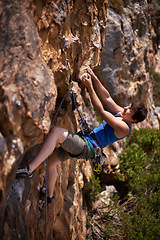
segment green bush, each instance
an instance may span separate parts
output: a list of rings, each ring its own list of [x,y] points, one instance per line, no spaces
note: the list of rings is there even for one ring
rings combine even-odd
[[[110,200],[110,205],[103,206],[101,212],[91,210],[88,215],[87,227],[93,235],[87,239],[94,239],[129,240],[127,239],[136,240],[156,240],[160,239],[160,176],[159,172],[160,168],[160,131],[157,129],[140,129],[139,131],[135,130],[128,136],[124,150],[119,156],[121,173],[117,173],[117,181],[122,185],[123,184],[127,185],[128,192],[120,198],[117,194],[114,198]],[[100,189],[100,184],[99,180],[92,176],[89,187],[94,200]]]
[[[87,187],[90,191],[90,199],[91,201],[95,201],[97,198],[97,196],[100,192],[101,189],[100,180],[98,176],[96,179],[95,175],[92,175],[90,178],[90,180],[87,186]]]
[[[121,216],[121,220],[123,223],[123,233],[126,237],[126,239],[160,239],[160,215],[159,217],[160,209],[160,176],[159,172],[160,168],[160,131],[157,129],[140,129],[139,131],[135,130],[133,132],[128,138],[125,149],[120,156],[120,166],[122,175],[118,178],[127,182],[128,182],[129,191],[130,191],[126,199],[126,205],[123,201],[123,207],[119,213]]]

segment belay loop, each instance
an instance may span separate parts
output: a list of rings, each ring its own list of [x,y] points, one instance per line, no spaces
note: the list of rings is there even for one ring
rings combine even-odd
[[[96,165],[95,163],[93,170],[98,174],[100,174],[102,170],[102,164],[98,163]]]

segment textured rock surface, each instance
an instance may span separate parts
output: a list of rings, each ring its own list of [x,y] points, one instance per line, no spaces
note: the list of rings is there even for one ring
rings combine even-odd
[[[21,161],[25,162],[33,158],[44,138],[44,134],[48,133],[50,127],[51,119],[54,115],[61,100],[68,87],[70,71],[72,75],[73,79],[77,81],[80,70],[85,64],[98,65],[100,62],[100,56],[104,40],[106,23],[107,5],[106,1],[52,1],[26,1],[10,0],[6,1],[0,0],[0,34],[1,38],[0,51],[1,56],[0,61],[0,143],[1,168],[0,193],[1,202],[0,221],[0,239],[44,239],[45,230],[44,211],[44,201],[39,200],[39,190],[44,181],[45,175],[45,171],[44,164],[37,170],[32,181],[22,180],[17,180],[14,182],[16,170]],[[85,221],[85,214],[83,209],[82,198],[83,178],[80,161],[68,161],[58,168],[59,176],[56,187],[56,197],[53,204],[48,208],[47,231],[48,239],[84,239],[86,230]],[[69,129],[75,132],[77,129],[76,117],[72,111],[72,107],[70,98],[68,94],[56,122],[61,126]],[[81,110],[86,107],[81,95],[78,100],[81,104]],[[80,94],[80,90],[77,83],[74,87],[75,91]],[[87,112],[94,117],[94,113],[92,108]],[[71,70],[68,69],[67,59],[70,61]],[[85,101],[89,101],[87,95]]]
[[[149,61],[148,57],[150,53],[150,42],[154,37],[151,17],[148,13],[148,4],[145,8],[136,3],[131,5],[124,9],[124,14],[120,15],[116,14],[113,10],[109,9],[108,12],[108,16],[107,33],[105,39],[105,43],[104,50],[102,56],[102,62],[101,67],[97,67],[97,73],[99,70],[99,75],[101,79],[117,101],[125,106],[132,101],[137,100],[141,100],[149,106],[150,106],[151,102],[149,94],[151,90],[150,87],[148,68],[149,68]],[[152,45],[153,47],[153,40]]]
[[[50,123],[50,112],[54,109],[57,93],[53,74],[41,56],[39,45],[39,41],[36,26],[33,20],[27,13],[25,7],[17,1],[0,1],[1,23],[0,31],[1,39],[0,50],[1,54],[0,65],[0,76],[1,80],[0,85],[1,96],[0,111],[0,128],[3,145],[5,148],[5,154],[2,155],[1,169],[2,173],[2,195],[5,194],[13,182],[13,174],[21,160],[23,155],[28,148],[38,143],[40,139],[43,139],[43,133],[48,131]]]
[[[110,9],[107,14],[107,0],[77,0],[73,1],[29,0],[22,1],[14,0],[0,0],[0,34],[1,38],[0,49],[0,160],[0,198],[1,202],[0,217],[0,239],[44,239],[45,233],[45,209],[44,200],[39,198],[39,190],[45,181],[45,162],[40,166],[31,180],[15,180],[15,175],[18,165],[32,159],[39,149],[44,137],[49,131],[51,121],[55,115],[58,106],[68,87],[70,72],[74,81],[73,89],[77,96],[77,105],[88,121],[90,126],[94,127],[98,124],[87,92],[78,81],[79,75],[85,65],[89,65],[93,67],[100,65],[102,56],[102,65],[95,70],[114,98],[122,105],[128,104],[128,96],[130,101],[141,99],[150,107],[150,113],[148,118],[142,126],[154,126],[159,127],[157,118],[160,114],[155,115],[149,76],[147,69],[151,63],[159,70],[157,59],[159,55],[158,40],[158,19],[153,17],[158,15],[158,5],[154,8],[144,1],[142,7],[137,3],[129,5],[121,17]],[[58,166],[58,178],[55,191],[56,196],[52,204],[48,207],[47,222],[47,239],[86,239],[86,214],[84,206],[85,201],[83,197],[84,185],[92,172],[89,162],[71,159]],[[79,127],[77,122],[78,116],[76,111],[72,111],[72,105],[69,93],[68,93],[55,123],[72,131],[76,132]],[[109,157],[105,165],[102,177],[107,183],[111,177],[108,173],[112,171],[111,166],[117,167],[117,153],[123,149],[123,142],[113,144],[113,146],[105,149]],[[67,63],[70,62],[70,70]]]

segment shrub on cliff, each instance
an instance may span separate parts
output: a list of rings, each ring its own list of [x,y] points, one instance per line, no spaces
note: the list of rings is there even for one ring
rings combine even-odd
[[[137,240],[156,240],[160,239],[160,177],[159,173],[160,167],[160,131],[157,129],[140,129],[139,131],[135,130],[128,136],[124,150],[119,157],[120,159],[120,164],[121,174],[117,173],[117,178],[120,184],[127,184],[128,193],[120,199],[117,194],[110,201],[110,206],[103,204],[101,211],[96,210],[92,210],[89,212],[87,220],[88,234],[86,239],[104,239],[121,240],[126,239]],[[94,201],[98,192],[96,189],[99,184],[99,178],[97,186],[97,180],[93,177],[90,183],[90,189],[93,193]]]
[[[97,199],[97,195],[100,193],[101,187],[99,177],[96,178],[95,175],[91,175],[90,180],[87,186],[87,187],[89,190],[89,197],[91,202],[95,201]]]
[[[157,129],[140,129],[140,131],[134,130],[132,134],[128,137],[125,149],[120,156],[120,160],[121,176],[118,178],[128,183],[129,192],[127,197],[118,203],[116,211],[121,219],[121,226],[117,231],[123,235],[125,239],[159,239],[160,237],[160,176],[159,172],[160,168],[160,131]]]

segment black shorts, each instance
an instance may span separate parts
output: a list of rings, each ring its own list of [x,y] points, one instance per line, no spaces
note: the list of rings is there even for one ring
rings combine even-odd
[[[88,143],[86,148],[86,143],[84,139],[82,138],[77,134],[73,133],[69,131],[68,132],[68,136],[66,140],[61,144],[60,143],[60,147],[56,149],[58,155],[60,159],[60,161],[65,161],[71,157],[74,157],[80,159],[88,159],[93,157],[94,156],[94,152],[92,148]]]

